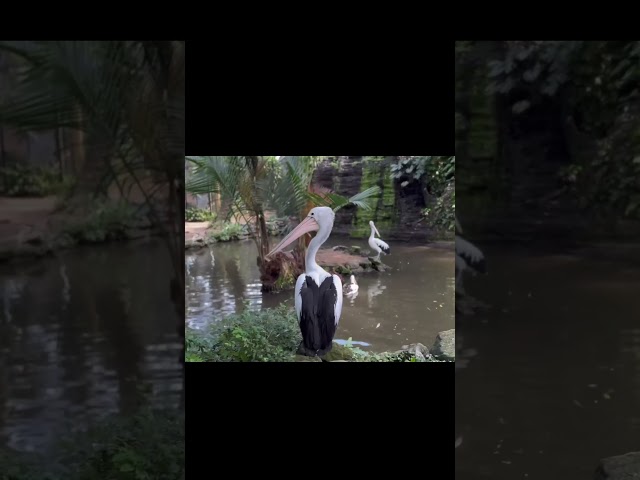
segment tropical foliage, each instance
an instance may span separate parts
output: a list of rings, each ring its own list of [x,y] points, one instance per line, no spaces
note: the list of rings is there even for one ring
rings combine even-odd
[[[157,196],[160,192],[158,184],[179,186],[183,174],[184,136],[184,42],[110,41],[16,41],[0,43],[0,50],[19,60],[18,76],[12,94],[0,104],[0,123],[12,126],[22,131],[47,131],[63,127],[83,131],[86,154],[79,176],[76,194],[97,195],[113,180],[124,195],[127,183],[137,185],[143,190],[148,214],[154,223],[166,227],[167,223],[160,220],[163,213],[168,213],[172,231],[165,236],[175,259],[176,274],[182,270],[181,243],[175,233],[184,229],[182,201],[175,187],[164,193],[168,198],[162,201]]]
[[[391,165],[391,176],[399,183],[401,188],[405,188],[413,182],[418,182],[423,186],[425,193],[425,205],[424,214],[430,227],[450,232],[454,231],[455,225],[455,156],[408,156],[398,157],[395,163]]]
[[[268,263],[265,258],[269,251],[269,231],[265,214],[266,210],[275,211],[278,216],[294,216],[301,220],[313,206],[328,206],[337,211],[347,205],[352,204],[364,209],[371,209],[369,200],[380,192],[379,187],[372,187],[349,198],[334,193],[326,189],[319,189],[312,187],[311,182],[315,169],[324,157],[306,157],[286,156],[282,157],[262,156],[243,157],[237,156],[224,157],[214,156],[210,157],[187,157],[187,161],[194,165],[186,187],[187,191],[193,194],[217,193],[230,205],[228,216],[234,216],[249,228],[251,237],[256,245],[259,263],[263,277],[263,288],[272,289],[285,270],[289,279],[303,266],[299,265],[305,245],[304,241],[300,241],[298,254],[295,260],[298,264],[290,268],[282,268],[283,259],[273,259]]]

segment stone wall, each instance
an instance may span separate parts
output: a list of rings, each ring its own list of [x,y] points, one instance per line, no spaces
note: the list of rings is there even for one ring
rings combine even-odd
[[[353,156],[340,156],[327,159],[317,169],[313,178],[313,185],[332,189],[336,193],[349,197],[376,185],[382,189],[382,193],[374,204],[373,211],[368,211],[352,206],[344,207],[338,211],[334,225],[334,232],[339,235],[348,235],[355,238],[367,238],[370,234],[369,220],[373,220],[383,239],[424,242],[430,239],[432,233],[421,216],[421,212],[424,207],[424,197],[421,186],[418,181],[403,188],[392,179],[389,169],[394,157],[387,157],[377,162],[363,161],[363,157]]]

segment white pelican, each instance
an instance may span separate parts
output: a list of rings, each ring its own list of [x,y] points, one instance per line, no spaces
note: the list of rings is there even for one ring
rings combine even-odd
[[[455,244],[456,256],[455,260],[456,264],[456,293],[465,294],[462,284],[462,275],[464,271],[468,270],[479,273],[486,273],[486,263],[484,255],[478,248],[456,233]],[[456,217],[455,222],[457,231],[462,234],[462,229]]]
[[[267,256],[267,258],[280,251],[300,237],[312,231],[318,231],[308,247],[305,259],[305,272],[298,277],[295,287],[295,309],[303,339],[296,353],[308,356],[321,356],[331,351],[333,340],[341,315],[343,301],[342,282],[339,276],[328,272],[319,266],[316,262],[316,254],[320,247],[329,237],[333,226],[335,215],[334,211],[328,207],[316,207],[311,209],[307,217],[276,246]]]
[[[385,255],[390,254],[390,249],[389,245],[385,242],[378,238],[375,238],[375,234],[380,235],[372,220],[370,221],[371,233],[368,242],[369,246],[375,251],[377,252],[377,256],[375,258],[376,261],[379,261],[381,252],[385,253]]]
[[[350,275],[350,283],[344,285],[344,294],[347,295],[352,295],[358,292],[359,287],[357,283],[354,275]]]

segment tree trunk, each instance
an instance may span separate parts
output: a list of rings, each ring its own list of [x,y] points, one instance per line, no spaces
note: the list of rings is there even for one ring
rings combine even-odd
[[[265,216],[263,207],[261,203],[257,202],[255,206],[255,211],[253,212],[256,216],[256,228],[260,235],[259,242],[260,249],[259,250],[259,261],[261,265],[263,265],[267,254],[269,253],[269,242]],[[258,179],[260,166],[260,158],[256,156],[251,156],[246,158],[253,180],[253,184],[255,185]]]

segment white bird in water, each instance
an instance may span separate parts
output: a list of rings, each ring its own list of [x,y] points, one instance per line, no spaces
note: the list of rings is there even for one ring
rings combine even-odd
[[[486,274],[486,263],[484,255],[478,248],[456,233],[455,244],[456,256],[455,260],[456,264],[456,293],[465,294],[462,284],[462,276],[464,272],[468,270],[474,273]],[[455,221],[458,232],[462,234],[462,229],[456,217]]]
[[[305,272],[298,277],[295,287],[295,309],[303,339],[296,353],[308,356],[321,356],[331,351],[333,339],[338,326],[341,315],[343,301],[342,288],[342,282],[339,276],[328,272],[319,266],[316,262],[316,255],[320,247],[329,237],[334,223],[335,215],[334,211],[328,207],[316,207],[311,209],[307,217],[276,246],[267,256],[267,258],[280,251],[300,237],[312,231],[318,231],[308,247],[305,259]]]
[[[350,283],[344,285],[344,294],[347,295],[353,295],[358,292],[359,287],[357,283],[354,275],[350,275]]]
[[[368,242],[369,246],[375,251],[377,252],[377,256],[375,258],[376,261],[379,261],[381,252],[385,253],[385,255],[390,254],[390,248],[388,244],[380,239],[375,237],[375,234],[380,235],[372,220],[370,221],[371,233]]]

